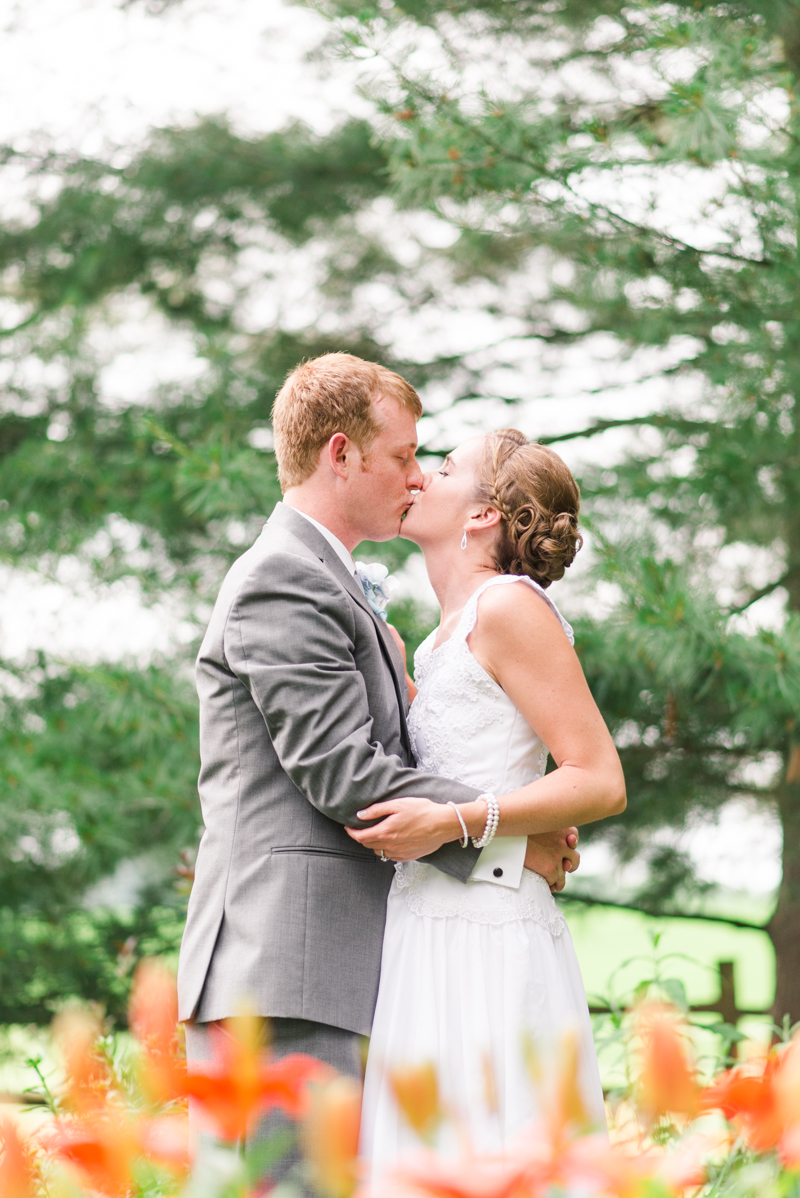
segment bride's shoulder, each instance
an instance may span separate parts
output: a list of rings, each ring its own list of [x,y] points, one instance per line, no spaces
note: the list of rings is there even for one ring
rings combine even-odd
[[[490,636],[499,635],[504,636],[511,632],[518,638],[522,626],[528,635],[551,635],[557,633],[561,636],[566,632],[568,638],[572,640],[571,629],[545,591],[531,580],[522,576],[504,576],[483,591],[479,600],[475,630]]]

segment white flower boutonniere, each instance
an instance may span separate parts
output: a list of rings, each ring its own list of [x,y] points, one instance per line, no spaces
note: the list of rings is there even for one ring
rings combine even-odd
[[[388,569],[383,563],[369,563],[355,562],[356,570],[364,591],[368,604],[377,617],[385,622],[387,618],[386,607],[391,598],[391,590],[395,580],[389,573]]]

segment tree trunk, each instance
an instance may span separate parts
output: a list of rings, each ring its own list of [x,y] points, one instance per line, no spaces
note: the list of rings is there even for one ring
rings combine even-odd
[[[793,1023],[800,1020],[800,777],[795,777],[796,757],[794,753],[790,755],[786,780],[778,792],[778,804],[783,830],[782,878],[777,908],[767,927],[776,955],[776,994],[772,1015],[779,1026],[787,1014]]]

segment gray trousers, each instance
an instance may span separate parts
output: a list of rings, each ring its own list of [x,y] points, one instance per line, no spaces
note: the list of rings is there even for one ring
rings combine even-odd
[[[325,1062],[341,1073],[361,1080],[363,1073],[364,1050],[366,1038],[348,1030],[298,1018],[270,1018],[269,1023],[271,1055],[281,1057],[295,1053],[303,1053]],[[187,1062],[209,1062],[213,1056],[208,1024],[188,1021],[185,1025]],[[262,1119],[250,1139],[249,1146],[256,1148],[259,1143],[269,1139],[277,1132],[292,1126],[280,1111],[272,1111]],[[299,1151],[294,1146],[268,1173],[273,1181],[288,1180],[290,1176],[303,1185],[298,1169],[301,1158]],[[197,1114],[190,1103],[190,1123],[197,1127]]]

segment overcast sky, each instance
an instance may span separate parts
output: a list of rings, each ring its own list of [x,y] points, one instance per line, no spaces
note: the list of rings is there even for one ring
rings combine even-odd
[[[189,121],[198,113],[227,112],[242,130],[268,130],[282,125],[289,116],[300,116],[321,131],[330,127],[343,114],[365,111],[352,86],[353,74],[340,64],[327,80],[304,60],[307,53],[320,43],[326,24],[306,8],[284,5],[278,0],[188,0],[158,17],[148,15],[143,3],[123,8],[120,0],[0,0],[0,140],[17,142],[42,129],[62,144],[93,153],[109,142],[125,145],[140,138],[151,125]]]
[[[119,0],[0,0],[0,142],[22,148],[43,138],[93,154],[113,145],[128,146],[140,140],[153,125],[189,122],[199,114],[225,112],[244,130],[269,130],[298,115],[322,132],[347,114],[365,111],[346,69],[339,66],[334,77],[307,63],[306,56],[324,36],[325,23],[305,8],[287,6],[276,0],[189,0],[161,17],[148,16],[142,3],[123,9]],[[97,588],[66,563],[62,584],[40,583],[28,573],[0,570],[0,654],[16,656],[41,645],[54,653],[143,657],[153,650],[168,650],[175,637],[187,634],[176,612],[141,608],[134,585]],[[179,375],[188,368],[179,333],[160,344],[145,325],[141,342],[115,364],[120,390]],[[0,207],[9,199],[0,191]]]

